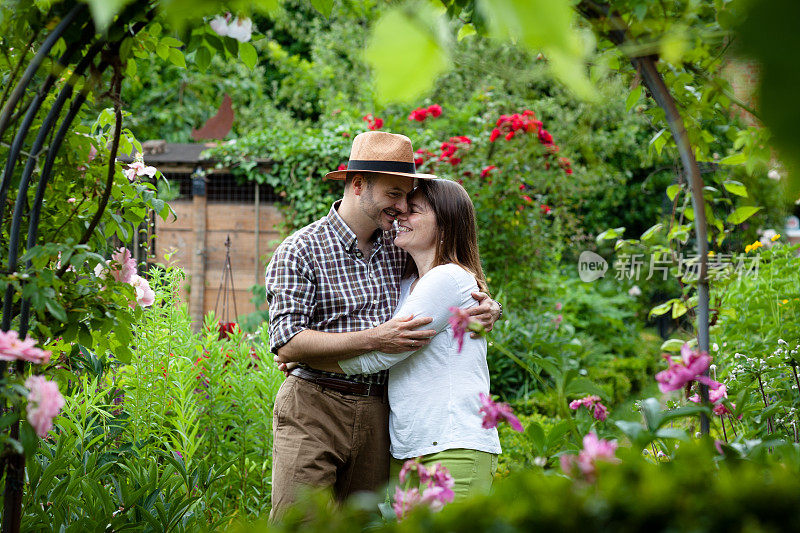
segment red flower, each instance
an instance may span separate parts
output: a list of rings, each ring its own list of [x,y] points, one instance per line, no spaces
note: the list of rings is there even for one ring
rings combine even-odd
[[[453,157],[449,159],[449,163],[453,166],[455,166],[457,165],[462,161],[461,158]]]
[[[424,159],[420,157],[421,158],[415,158],[414,161],[416,167],[418,168],[422,165],[423,165],[425,161]]]
[[[515,134],[514,131],[511,131],[507,133],[505,137],[506,140],[509,141],[513,138]]]
[[[543,144],[552,144],[553,140],[553,138],[551,134],[546,130],[542,129],[538,131],[538,135],[539,141]]]
[[[525,195],[522,197],[526,202],[531,203],[533,202],[532,198],[526,195]]]
[[[423,122],[428,116],[428,111],[424,108],[417,108],[408,116],[409,120],[414,120],[419,122]]]
[[[524,183],[519,185],[519,190],[524,190],[526,189],[526,185]]]
[[[343,163],[338,166],[337,170],[346,170],[348,165]]]
[[[370,113],[366,115],[361,119],[368,123],[368,129],[373,130],[377,130],[383,127],[384,122],[383,119],[375,117]]]
[[[442,113],[442,109],[440,105],[436,104],[433,104],[427,108],[428,113],[433,117],[435,118],[439,117]]]
[[[551,213],[552,209],[548,206],[544,204],[543,203],[540,207],[542,214],[547,215]]]
[[[490,142],[495,142],[495,141],[501,134],[501,133],[500,129],[496,128],[494,128],[491,133],[490,136]]]
[[[481,178],[484,178],[490,175],[491,172],[496,169],[496,166],[492,165],[490,165],[481,170]]]
[[[346,138],[349,138],[350,137],[350,133],[346,132],[342,132],[342,136]]]

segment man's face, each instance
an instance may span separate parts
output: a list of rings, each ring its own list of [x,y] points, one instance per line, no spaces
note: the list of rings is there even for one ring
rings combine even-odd
[[[363,213],[374,222],[377,228],[385,231],[392,229],[392,223],[398,215],[403,214],[407,211],[407,196],[413,188],[414,182],[413,178],[389,175],[377,175],[365,185],[360,195],[359,205]]]

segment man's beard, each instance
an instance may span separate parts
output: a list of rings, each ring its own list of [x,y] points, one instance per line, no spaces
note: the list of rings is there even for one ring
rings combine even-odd
[[[361,203],[361,210],[367,217],[375,223],[377,229],[385,230],[390,228],[383,227],[388,223],[384,218],[384,215],[388,215],[394,219],[401,213],[393,208],[389,208],[381,209],[376,206],[371,191],[368,190],[364,196]]]

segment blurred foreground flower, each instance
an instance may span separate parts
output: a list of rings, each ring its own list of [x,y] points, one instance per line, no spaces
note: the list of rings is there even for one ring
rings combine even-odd
[[[562,469],[566,474],[571,475],[580,474],[588,481],[593,481],[596,477],[596,462],[601,461],[616,463],[621,461],[615,457],[615,452],[617,448],[616,440],[610,441],[599,439],[595,433],[589,432],[583,439],[583,450],[577,455],[562,455],[560,461]]]
[[[37,364],[47,363],[50,359],[52,352],[35,347],[36,341],[28,336],[23,340],[20,339],[17,331],[11,330],[6,332],[0,331],[0,360],[9,361],[22,360]]]
[[[482,427],[486,429],[496,428],[498,424],[504,420],[508,422],[512,429],[520,432],[524,429],[518,418],[514,415],[511,407],[507,404],[494,402],[491,397],[484,393],[479,395],[482,406],[479,410],[483,415]]]
[[[421,504],[426,505],[435,512],[439,511],[448,503],[452,502],[455,496],[453,489],[455,483],[447,468],[438,463],[434,464],[429,470],[416,459],[410,459],[405,462],[399,474],[399,482],[407,485],[411,482],[410,473],[416,471],[420,488],[411,487],[404,490],[398,485],[395,490],[393,507],[399,520],[403,519],[409,511]]]
[[[30,392],[28,397],[27,414],[27,419],[39,437],[45,437],[52,427],[52,421],[54,417],[58,415],[65,402],[58,388],[57,384],[41,376],[34,375],[29,377],[25,382],[25,386]]]

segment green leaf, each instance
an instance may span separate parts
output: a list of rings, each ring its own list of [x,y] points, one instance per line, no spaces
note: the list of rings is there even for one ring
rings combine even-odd
[[[311,0],[312,6],[326,18],[330,17],[334,3],[334,0]]]
[[[740,182],[733,180],[726,180],[723,184],[726,190],[738,196],[747,197],[748,195],[746,187]]]
[[[570,394],[583,395],[587,394],[600,396],[602,398],[606,399],[607,395],[601,388],[589,379],[584,377],[577,377],[568,384],[565,389],[565,394]]]
[[[681,348],[686,341],[682,339],[669,339],[662,343],[660,350],[673,353],[679,352]]]
[[[585,47],[580,34],[573,29],[574,25],[575,12],[569,0],[482,0],[476,4],[488,21],[491,37],[518,42],[532,51],[542,51],[549,61],[549,66],[554,76],[562,82],[578,96],[588,99],[593,99],[596,93],[586,74],[583,58]]]
[[[674,319],[678,318],[683,315],[687,312],[687,308],[685,304],[679,299],[675,299],[672,309],[671,317]]]
[[[165,45],[159,43],[156,47],[156,52],[157,54],[161,59],[166,60],[169,58],[171,48]]]
[[[131,2],[131,0],[87,0],[93,18],[96,26],[100,31],[105,32],[111,22],[124,6]]]
[[[386,103],[396,101],[411,101],[430,89],[438,76],[448,68],[449,62],[446,52],[440,45],[428,27],[416,20],[411,20],[408,15],[397,8],[384,14],[375,25],[368,44],[365,56],[373,71],[379,102]]]
[[[652,226],[641,235],[640,239],[643,241],[647,241],[653,238],[659,232],[663,229],[663,223],[659,223]]]
[[[708,407],[701,405],[688,405],[679,408],[667,411],[663,411],[660,415],[658,422],[658,428],[675,419],[687,417],[692,417],[704,412],[708,414],[712,413]]]
[[[457,35],[457,39],[460,43],[464,38],[476,34],[476,30],[473,24],[464,24],[459,30]]]
[[[689,437],[687,433],[683,429],[675,428],[662,428],[655,432],[655,436],[658,438],[666,438],[679,440],[684,441],[688,441]]]
[[[539,423],[533,422],[528,425],[525,433],[535,448],[536,453],[541,455],[545,453],[545,434],[543,429]]]
[[[256,50],[254,46],[248,42],[240,42],[238,51],[239,57],[246,66],[251,70],[253,70],[258,62],[258,55]]]
[[[671,299],[666,302],[654,307],[649,311],[648,318],[654,316],[658,316],[662,315],[666,313],[670,310],[675,299]]]
[[[653,146],[658,154],[660,155],[663,148],[666,143],[666,135],[665,137],[666,128],[662,128],[648,143]]]
[[[719,160],[717,164],[726,165],[738,165],[746,162],[747,158],[744,152],[740,152],[728,156]]]
[[[609,240],[616,239],[622,236],[626,228],[624,227],[619,227],[615,228],[608,229],[602,232],[596,237],[596,241]]]
[[[195,58],[195,63],[200,70],[205,71],[210,64],[212,56],[210,50],[205,46],[200,46],[195,53],[194,60]]]
[[[639,85],[631,91],[626,100],[625,108],[626,106],[626,112],[629,112],[639,100],[643,91],[642,85]]]
[[[182,68],[186,68],[185,58],[183,53],[179,49],[175,48],[169,48],[168,54],[170,62],[175,65]]]
[[[49,313],[55,318],[63,323],[67,323],[67,317],[65,309],[58,302],[51,300],[45,300],[45,306]]]
[[[681,184],[672,184],[667,188],[666,193],[670,201],[674,201],[675,197],[681,188]]]
[[[727,217],[726,222],[734,224],[739,224],[745,221],[757,212],[762,209],[762,207],[752,206],[743,206],[738,208],[732,213]]]

